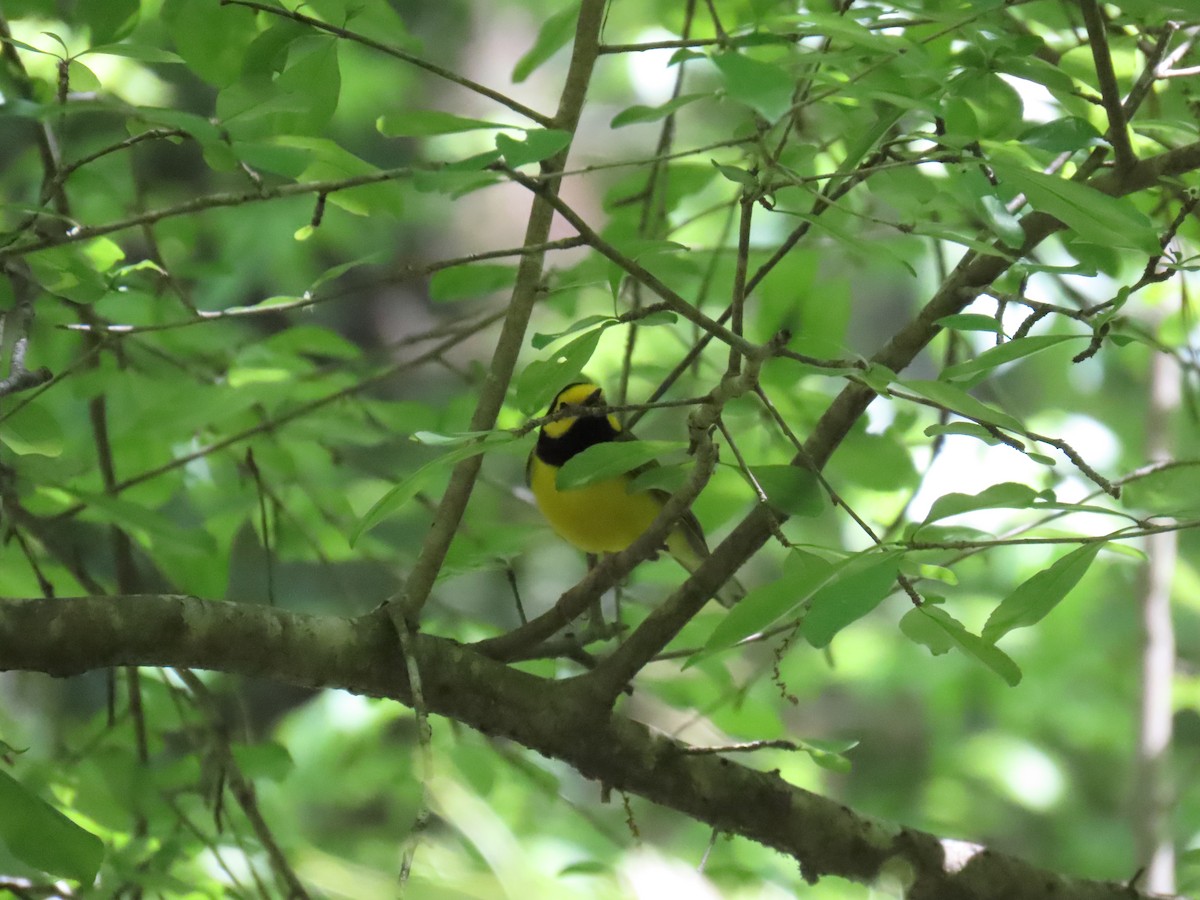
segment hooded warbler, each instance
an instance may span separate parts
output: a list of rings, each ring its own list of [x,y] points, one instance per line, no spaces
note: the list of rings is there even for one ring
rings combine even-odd
[[[558,489],[556,482],[558,471],[571,457],[596,444],[616,440],[633,440],[632,435],[624,431],[615,415],[605,413],[606,402],[599,386],[583,381],[563,388],[552,401],[546,415],[551,415],[570,405],[582,408],[580,414],[545,423],[539,430],[537,443],[527,462],[526,479],[540,510],[556,533],[574,546],[590,554],[619,552],[629,546],[652,522],[670,495],[658,488],[631,493],[628,488],[637,471],[574,489]],[[665,542],[667,551],[691,573],[710,555],[700,523],[690,510],[681,517]],[[732,606],[744,592],[733,579],[715,595],[723,605]]]

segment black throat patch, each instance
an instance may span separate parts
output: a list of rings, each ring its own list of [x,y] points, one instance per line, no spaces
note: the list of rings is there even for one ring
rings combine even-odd
[[[551,437],[543,430],[539,434],[535,452],[540,460],[549,465],[559,467],[575,455],[591,446],[616,439],[618,431],[614,429],[605,415],[580,417],[561,437]]]

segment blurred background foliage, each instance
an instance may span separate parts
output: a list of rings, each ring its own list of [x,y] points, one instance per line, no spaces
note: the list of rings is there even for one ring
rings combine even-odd
[[[0,292],[6,361],[23,334],[29,371],[45,366],[54,379],[0,400],[0,596],[168,591],[345,617],[370,611],[401,586],[449,474],[441,441],[466,429],[514,275],[531,195],[489,165],[503,158],[530,175],[556,136],[464,84],[466,78],[549,115],[558,99],[576,10],[563,4],[310,0],[301,6],[207,0],[0,0],[6,34],[0,90]],[[739,192],[757,191],[747,263],[752,275],[804,228],[749,295],[744,331],[757,342],[789,328],[793,352],[848,362],[841,370],[773,359],[761,384],[792,430],[803,439],[852,369],[911,318],[966,249],[1016,241],[1010,201],[1062,153],[1067,175],[1104,141],[1106,122],[1079,7],[1059,2],[653,3],[611,5],[562,197],[603,236],[715,318],[736,276]],[[650,665],[624,707],[629,715],[697,745],[788,738],[810,751],[763,750],[746,759],[869,814],[989,845],[1067,873],[1125,881],[1138,869],[1131,819],[1139,697],[1141,541],[1106,544],[1070,596],[1046,618],[1001,640],[1023,677],[1012,686],[962,648],[936,656],[899,629],[912,604],[899,589],[820,650],[799,639],[790,616],[775,614],[773,636],[682,664],[681,654]],[[64,896],[244,896],[389,897],[421,799],[411,712],[389,702],[241,680],[143,670],[140,713],[100,674],[63,681],[16,673],[0,676],[0,772],[104,841],[96,887],[60,883]],[[1132,293],[1159,236],[1193,199],[1180,189],[1087,208],[972,306],[903,377],[957,383],[1035,432],[1065,441],[1107,479],[1123,479],[1157,456],[1196,459],[1190,271],[1198,224],[1182,215],[1157,280]],[[409,883],[410,897],[869,897],[871,889],[830,880],[807,887],[789,859],[638,801],[602,791],[561,764],[435,719],[431,808]],[[1095,536],[1130,524],[1112,514],[1195,516],[1197,478],[1188,465],[1137,483],[1117,502],[1049,445],[1022,438],[1026,453],[934,405],[880,397],[828,465],[828,484],[884,541]],[[583,575],[584,559],[549,533],[521,486],[530,436],[490,453],[422,626],[467,642],[517,625],[513,584],[533,615]],[[700,337],[685,321],[659,319],[527,342],[500,426],[517,428],[584,367],[614,398],[643,403]],[[1073,548],[1033,541],[994,548],[910,550],[902,570],[976,635],[1001,599]],[[1200,845],[1196,778],[1200,641],[1195,532],[1180,531],[1172,601],[1178,640],[1170,839],[1181,852]],[[655,301],[558,221],[530,334],[557,335],[590,316],[616,316]],[[1189,3],[1128,2],[1104,8],[1117,80],[1129,92],[1163,38],[1184,70],[1199,21]],[[1194,78],[1160,78],[1134,120],[1133,147],[1144,156],[1197,139]],[[842,509],[806,497],[781,532],[794,547],[832,562],[873,543]],[[0,898],[87,872],[87,847],[41,863],[9,831],[0,832]],[[723,420],[750,466],[783,465],[795,451],[752,396],[731,404]],[[695,509],[718,539],[757,501],[728,446]],[[956,381],[945,372],[1010,337],[1049,303],[1031,333],[1071,338]],[[1008,482],[1031,487],[1003,504],[912,533],[939,499]],[[670,560],[643,565],[622,595],[621,616],[635,625],[681,576]],[[770,591],[812,560],[773,543],[739,573],[749,587]],[[713,343],[667,392],[671,400],[703,395],[720,378],[728,352]],[[639,436],[681,441],[686,409],[663,408],[638,423]],[[725,614],[710,604],[671,649],[703,647]],[[350,544],[372,505],[420,469],[401,503]],[[287,186],[362,177],[363,185],[326,194]],[[524,663],[546,676],[576,671],[568,661]],[[1101,352],[1071,362],[1106,323]],[[76,226],[125,225],[76,241]],[[403,58],[412,55],[456,74],[450,80]]]

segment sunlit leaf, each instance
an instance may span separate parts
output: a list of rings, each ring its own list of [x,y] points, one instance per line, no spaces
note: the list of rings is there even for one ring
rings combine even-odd
[[[57,457],[62,453],[65,437],[62,429],[57,420],[48,409],[38,403],[30,403],[15,413],[0,420],[0,441],[19,455],[34,454],[52,457]]]
[[[1065,598],[1087,571],[1104,544],[1099,541],[1086,544],[1056,561],[1052,566],[1036,574],[1021,584],[999,604],[989,617],[983,631],[983,640],[994,643],[1014,628],[1026,627],[1037,623]]]
[[[104,856],[104,845],[98,837],[77,825],[55,808],[27,789],[0,767],[0,840],[14,857],[32,868],[55,875],[74,879],[90,887]]]
[[[598,345],[603,329],[595,328],[574,339],[544,359],[534,360],[521,373],[516,382],[516,406],[527,413],[540,412],[560,389],[576,380],[590,360]]]
[[[978,421],[1021,433],[1025,430],[1019,420],[1005,412],[973,397],[957,386],[941,381],[913,380],[905,380],[898,382],[902,387],[912,391],[930,400],[948,410]]]
[[[1007,341],[984,351],[974,358],[948,367],[941,372],[941,377],[953,381],[964,381],[985,373],[999,366],[1040,352],[1068,341],[1084,339],[1080,336],[1064,335],[1034,335]]]
[[[575,455],[564,464],[556,476],[556,485],[561,490],[579,488],[619,476],[649,462],[656,461],[669,454],[681,452],[686,449],[686,442],[653,440],[620,440],[594,445]]]
[[[567,132],[555,129],[534,129],[527,132],[523,140],[517,140],[502,132],[496,134],[495,139],[496,147],[503,155],[508,165],[515,168],[531,163],[539,162],[556,154],[570,143],[571,136]]]
[[[1149,219],[1127,198],[1112,197],[1084,184],[1006,163],[994,162],[994,166],[1001,180],[1024,193],[1032,206],[1059,219],[1083,239],[1101,245],[1157,254],[1160,250],[1157,231]]]
[[[421,137],[455,133],[483,129],[495,129],[509,127],[503,124],[463,117],[437,110],[415,109],[399,113],[391,113],[380,116],[376,122],[377,130],[386,137]]]
[[[1165,467],[1129,481],[1123,486],[1121,498],[1123,507],[1136,510],[1151,510],[1160,515],[1182,515],[1200,511],[1200,463],[1184,462]]]
[[[614,324],[617,320],[613,316],[597,315],[582,317],[575,321],[564,330],[552,333],[534,333],[530,343],[534,348],[540,350],[545,348],[556,341],[573,333],[592,328],[598,325]]]
[[[837,576],[814,595],[802,627],[806,640],[815,647],[826,647],[840,630],[872,611],[893,588],[899,568],[899,554],[894,551],[877,556],[862,557],[855,566]]]
[[[531,48],[516,63],[511,76],[514,83],[521,83],[570,41],[574,33],[578,10],[574,5],[567,5],[545,19]]]
[[[928,618],[936,626],[963,652],[980,662],[999,676],[1009,685],[1015,687],[1021,682],[1022,674],[1016,663],[995,645],[969,631],[959,622],[942,608],[931,604],[926,604],[912,611]],[[937,653],[934,646],[939,646],[935,640],[928,641],[919,639],[927,634],[925,628],[909,625],[909,633],[917,634],[920,643],[924,643]]]
[[[610,127],[616,129],[630,124],[655,121],[659,120],[708,95],[692,93],[680,95],[658,106],[653,107],[642,105],[635,105],[627,108],[614,116],[610,123]]]
[[[789,555],[784,577],[750,590],[747,595],[722,617],[706,642],[703,651],[704,655],[724,649],[752,635],[765,630],[775,623],[797,612],[805,601],[823,584],[845,565],[847,561],[833,563],[820,556],[794,548]],[[693,657],[688,664],[693,664],[700,657]]]
[[[712,60],[724,77],[727,92],[730,97],[752,108],[772,122],[785,114],[792,105],[796,84],[795,79],[787,72],[778,66],[751,58],[735,51],[728,51],[712,55]]]
[[[966,313],[948,316],[938,319],[936,324],[942,327],[963,331],[983,331],[997,333],[1003,333],[1003,328],[1001,324],[995,317],[979,314]]]
[[[1040,495],[1033,487],[1020,483],[1006,482],[991,486],[975,495],[952,493],[941,496],[932,505],[924,521],[928,523],[952,516],[980,509],[1001,507],[1019,509],[1029,508]]]

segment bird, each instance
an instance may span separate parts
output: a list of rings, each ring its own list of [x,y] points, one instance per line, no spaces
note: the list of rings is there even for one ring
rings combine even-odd
[[[624,431],[616,416],[606,412],[607,404],[601,387],[591,382],[575,382],[561,389],[549,405],[547,417],[571,406],[579,408],[578,414],[543,423],[526,466],[526,481],[542,514],[559,537],[588,554],[613,553],[625,549],[646,530],[671,495],[659,489],[629,492],[630,483],[639,473],[657,464],[652,462],[629,473],[576,488],[560,489],[555,481],[562,466],[575,455],[598,443],[634,439],[631,433]],[[678,521],[666,540],[666,551],[688,571],[693,573],[710,554],[702,528],[690,509]],[[733,578],[716,592],[716,599],[727,607],[735,604],[745,592]]]

